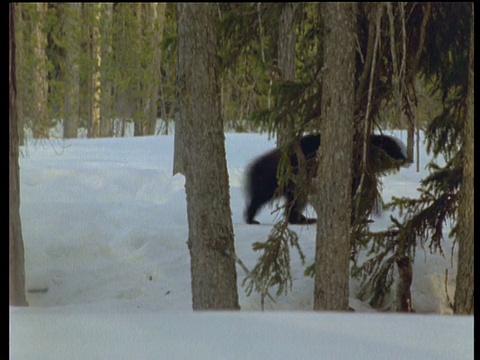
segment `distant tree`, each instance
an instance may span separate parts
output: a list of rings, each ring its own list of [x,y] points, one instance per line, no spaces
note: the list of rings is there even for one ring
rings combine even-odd
[[[64,14],[65,44],[65,80],[63,126],[63,138],[76,138],[78,134],[79,119],[80,79],[80,68],[79,59],[81,48],[80,49],[81,3],[70,3],[65,5],[66,7]]]
[[[11,3],[9,5],[9,304],[15,306],[27,306],[25,290],[25,278],[24,249],[21,224],[20,211],[20,193],[19,170],[18,158],[19,154],[18,147],[18,134],[16,94],[17,93],[15,67],[15,16],[14,18],[15,5]]]
[[[113,136],[113,124],[114,112],[113,108],[114,98],[114,88],[113,84],[114,78],[114,70],[116,65],[113,61],[113,3],[104,3],[100,5],[101,21],[99,26],[101,35],[100,44],[100,56],[101,62],[99,66],[100,70],[101,87],[102,87],[100,95],[100,110],[99,133],[99,137],[109,137]]]
[[[48,111],[48,103],[47,60],[46,50],[47,44],[47,37],[44,28],[46,21],[48,7],[48,3],[35,3],[36,18],[32,35],[34,40],[33,49],[35,64],[31,69],[31,77],[33,84],[33,97],[34,111],[32,125],[33,134],[34,138],[44,138],[48,137],[49,126]]]
[[[159,95],[161,72],[161,46],[160,46],[163,36],[163,31],[165,24],[165,17],[166,3],[152,3],[147,5],[146,9],[147,22],[148,26],[146,35],[150,42],[151,61],[147,61],[147,67],[152,75],[151,79],[147,83],[147,94],[148,100],[146,108],[148,117],[145,135],[154,135],[156,128],[158,108],[157,103],[159,99]]]
[[[100,110],[100,102],[102,90],[100,67],[102,59],[101,46],[101,41],[102,35],[100,31],[101,17],[101,4],[98,3],[84,4],[84,13],[86,25],[86,36],[85,40],[87,45],[87,52],[89,59],[88,67],[87,90],[87,136],[90,138],[95,138],[99,136],[101,115]]]
[[[324,52],[325,62],[323,76],[322,105],[322,121],[321,126],[322,142],[318,156],[319,160],[318,176],[315,182],[316,191],[313,203],[317,214],[322,214],[318,217],[316,242],[314,310],[348,310],[351,208],[351,170],[353,146],[353,118],[355,106],[354,88],[355,70],[355,54],[356,4],[346,3],[323,3],[322,14],[325,27]]]
[[[184,156],[189,231],[188,246],[190,250],[193,310],[212,309],[238,309],[237,277],[235,268],[233,227],[231,217],[228,175],[225,154],[225,144],[218,78],[219,67],[217,41],[215,27],[218,12],[215,4],[190,4],[182,3],[177,5],[178,47],[178,65],[177,76],[179,96],[178,101],[178,109],[184,137],[183,145],[187,147]]]
[[[458,250],[456,288],[454,300],[454,310],[456,314],[473,314],[474,310],[474,203],[474,46],[474,4],[472,3],[472,10],[470,38],[470,44],[468,68],[468,84],[467,113],[463,133],[463,145],[462,149],[463,157],[463,182],[461,186],[458,213],[458,234],[457,232]]]

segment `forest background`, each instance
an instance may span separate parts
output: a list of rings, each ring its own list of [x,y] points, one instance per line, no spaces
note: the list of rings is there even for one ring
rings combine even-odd
[[[423,181],[421,200],[398,199],[390,206],[399,208],[406,214],[395,230],[377,234],[366,233],[362,221],[355,239],[382,239],[383,251],[370,269],[380,270],[375,275],[383,285],[395,261],[402,275],[408,275],[408,261],[402,274],[402,260],[409,259],[417,242],[425,243],[434,251],[441,251],[442,228],[445,221],[461,213],[459,227],[454,227],[453,235],[471,238],[472,244],[468,264],[473,264],[473,223],[464,222],[463,218],[473,218],[473,128],[473,5],[468,3],[456,4],[423,3],[389,3],[385,5],[359,4],[356,38],[355,116],[353,120],[358,147],[354,154],[363,154],[364,135],[376,129],[386,128],[407,129],[409,134],[407,147],[410,158],[414,158],[414,134],[423,128],[426,132],[428,149],[446,159],[445,167],[430,164],[432,175]],[[134,136],[155,135],[158,117],[162,120],[158,133],[167,134],[172,130],[171,123],[177,117],[179,96],[178,75],[177,5],[161,3],[135,4],[32,3],[15,5],[15,62],[19,144],[23,144],[27,131],[35,138],[48,138],[51,129],[62,122],[65,138],[73,138],[83,132],[88,138],[124,136],[127,122],[134,123]],[[217,44],[219,94],[224,131],[265,131],[276,135],[280,143],[302,132],[318,130],[318,120],[321,116],[322,77],[324,53],[324,25],[319,4],[229,4],[216,4],[217,20],[214,25]],[[473,312],[473,266],[465,275],[467,280],[464,312]],[[458,209],[461,198],[472,203],[471,211],[464,214]],[[359,159],[357,172],[367,173],[365,159]],[[382,263],[386,253],[394,253],[388,266]]]

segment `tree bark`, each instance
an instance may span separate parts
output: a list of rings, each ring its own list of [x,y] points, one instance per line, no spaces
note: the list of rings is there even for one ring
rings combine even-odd
[[[39,20],[36,22],[33,36],[35,40],[34,51],[35,61],[35,65],[32,69],[32,76],[34,87],[33,93],[34,111],[32,129],[34,138],[46,138],[49,136],[48,119],[48,94],[47,71],[47,54],[46,56],[47,38],[43,30],[43,28],[48,7],[48,3],[37,3],[36,8]]]
[[[18,145],[20,146],[24,145],[24,140],[25,136],[24,129],[25,120],[28,113],[28,106],[26,106],[28,102],[32,97],[27,95],[29,88],[28,86],[23,86],[21,79],[27,76],[22,76],[26,71],[26,48],[28,48],[26,41],[26,37],[25,32],[17,29],[23,29],[25,26],[22,13],[23,5],[20,3],[15,4],[14,19],[16,30],[14,35],[15,39],[15,70],[17,79],[16,80],[16,86],[21,90],[16,92],[16,108],[17,116],[18,134],[19,140]]]
[[[160,71],[161,61],[161,55],[160,42],[162,41],[165,19],[166,3],[152,3],[147,5],[149,10],[148,15],[151,36],[149,40],[153,49],[152,56],[152,60],[150,63],[150,73],[152,77],[150,81],[147,83],[149,91],[148,96],[148,100],[149,102],[147,107],[148,117],[146,131],[146,135],[154,135],[156,128],[158,107],[157,102],[159,98],[159,93],[161,73]]]
[[[225,148],[219,89],[219,66],[215,24],[217,11],[215,4],[190,4],[182,3],[177,5],[178,47],[178,66],[177,79],[179,90],[179,114],[183,123],[184,144],[189,144],[184,158],[186,175],[187,212],[189,228],[188,246],[190,251],[193,310],[214,309],[238,309],[237,277],[235,268],[233,227],[231,217],[228,174],[226,165]]]
[[[18,157],[19,153],[18,148],[18,136],[16,96],[15,59],[15,36],[14,13],[15,5],[11,3],[9,5],[9,140],[9,241],[9,304],[15,306],[27,306],[25,290],[25,280],[24,249],[21,224],[20,211],[20,194],[19,171]]]
[[[113,33],[112,27],[113,23],[113,3],[106,3],[101,5],[101,18],[102,20],[100,26],[101,35],[100,44],[100,56],[101,62],[99,67],[102,90],[100,94],[100,106],[99,133],[100,137],[113,137],[113,103],[114,99],[112,77],[112,67],[113,63],[112,59],[113,55],[112,53]]]
[[[295,47],[297,38],[295,28],[295,11],[298,5],[297,3],[284,3],[280,17],[278,45],[278,64],[281,74],[281,80],[287,80],[294,81],[296,76],[296,49]],[[277,148],[282,146],[292,139],[294,127],[294,118],[284,120],[277,131]]]
[[[467,105],[468,111],[464,128],[463,147],[463,183],[460,192],[460,199],[458,213],[459,230],[458,237],[458,255],[457,268],[456,287],[454,299],[454,312],[457,314],[473,314],[474,310],[474,10],[474,6],[472,2],[471,32],[469,64],[469,88]]]
[[[134,62],[133,66],[136,77],[132,84],[133,86],[132,98],[133,102],[132,105],[134,110],[133,114],[134,128],[134,136],[140,136],[144,135],[143,131],[145,119],[142,113],[142,103],[143,101],[141,91],[142,84],[141,75],[141,67],[142,65],[140,57],[139,61]],[[133,5],[136,9],[135,14],[136,18],[135,27],[134,31],[136,35],[133,39],[134,47],[138,51],[140,51],[142,39],[142,22],[141,15],[142,3],[137,3]]]
[[[92,25],[89,27],[87,43],[89,47],[91,62],[89,69],[88,88],[88,123],[87,134],[88,138],[95,138],[99,136],[100,122],[100,102],[102,89],[101,84],[101,75],[100,71],[101,63],[101,35],[100,31],[101,11],[101,4],[97,3],[85,4],[86,16],[91,19]]]
[[[322,135],[319,157],[319,175],[314,182],[316,189],[313,204],[318,215],[315,266],[314,310],[348,310],[349,280],[349,267],[351,215],[351,172],[353,144],[353,121],[355,101],[354,95],[356,4],[350,3],[323,3],[322,14],[325,26],[325,39],[324,44],[325,64],[323,74],[322,107],[322,121],[320,126]]]
[[[65,61],[66,65],[65,78],[64,105],[63,134],[63,138],[77,138],[78,134],[79,112],[80,84],[80,71],[79,66],[80,46],[80,41],[79,37],[80,31],[81,3],[70,3],[66,5],[64,23],[66,40]]]

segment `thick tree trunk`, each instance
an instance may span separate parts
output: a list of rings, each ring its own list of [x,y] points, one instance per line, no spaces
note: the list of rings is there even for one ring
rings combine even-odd
[[[278,46],[278,64],[281,74],[281,80],[287,80],[294,81],[296,76],[296,67],[295,63],[296,59],[296,49],[295,47],[297,38],[295,28],[295,18],[294,18],[296,7],[299,5],[296,3],[283,3],[282,12],[280,16]],[[277,131],[277,147],[280,147],[292,139],[294,126],[294,118],[290,119],[285,119]]]
[[[473,2],[472,5],[471,33],[469,67],[469,74],[468,113],[464,129],[463,157],[464,155],[463,183],[460,192],[460,198],[458,219],[459,223],[457,272],[456,283],[456,289],[454,299],[454,312],[457,314],[473,314],[474,310],[474,19]]]
[[[20,214],[20,186],[19,182],[18,145],[17,115],[16,96],[15,59],[15,43],[14,6],[11,2],[9,5],[9,141],[9,245],[9,304],[15,306],[24,306],[28,305],[26,300],[25,285],[24,250]]]
[[[80,83],[80,71],[79,66],[80,46],[79,35],[80,31],[81,3],[71,3],[66,5],[64,22],[66,41],[67,46],[65,50],[65,62],[66,66],[65,77],[64,113],[63,126],[63,138],[77,138],[78,133],[79,113]]]
[[[231,217],[228,174],[226,165],[225,148],[219,89],[218,58],[215,24],[217,9],[214,4],[190,4],[182,3],[177,5],[178,43],[178,69],[177,78],[179,89],[179,110],[183,125],[184,144],[188,144],[185,158],[187,207],[189,230],[188,244],[191,260],[192,297],[194,310],[211,309],[238,309],[237,279],[235,266],[233,228]]]
[[[315,193],[314,206],[318,215],[315,268],[314,310],[347,310],[349,290],[349,267],[351,215],[351,172],[353,141],[355,51],[356,3],[323,3],[322,12],[325,28],[325,69],[323,73],[322,108],[322,137],[319,158],[318,176],[315,181]]]
[[[26,37],[24,31],[17,30],[14,35],[15,47],[15,69],[18,80],[16,78],[16,85],[19,89],[16,94],[17,121],[19,142],[19,146],[24,145],[24,140],[25,136],[24,129],[25,119],[28,112],[28,107],[26,105],[31,97],[27,95],[29,88],[28,86],[22,86],[21,79],[26,67],[25,61],[27,44],[26,43]],[[25,25],[22,14],[23,4],[17,3],[15,6],[14,22],[17,29],[22,29]]]

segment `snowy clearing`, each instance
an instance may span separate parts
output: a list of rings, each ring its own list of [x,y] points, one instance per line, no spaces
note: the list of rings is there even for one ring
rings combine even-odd
[[[59,359],[70,358],[93,359],[207,359],[284,358],[371,359],[388,357],[394,359],[473,359],[473,317],[440,316],[451,313],[445,289],[445,274],[448,269],[447,293],[452,300],[455,290],[456,252],[452,258],[450,238],[444,242],[445,257],[418,248],[413,271],[412,299],[417,315],[382,314],[355,297],[360,285],[352,279],[350,286],[350,305],[356,313],[313,313],[313,278],[303,276],[304,268],[314,262],[315,226],[291,226],[298,232],[307,263],[303,266],[296,251],[292,250],[293,289],[273,302],[266,299],[266,312],[260,313],[260,297],[257,293],[247,297],[241,285],[245,275],[237,265],[240,313],[192,313],[191,306],[189,255],[186,243],[188,232],[183,175],[172,176],[173,152],[173,136],[133,138],[56,140],[43,142],[30,141],[21,151],[23,155],[20,160],[21,212],[25,253],[28,308],[10,308],[10,355],[12,359]],[[227,161],[230,179],[231,202],[237,254],[249,268],[253,268],[259,255],[250,248],[253,241],[265,241],[276,218],[272,207],[265,207],[257,217],[262,226],[244,225],[243,172],[253,158],[275,145],[266,135],[228,133],[226,137]],[[414,196],[425,171],[416,172],[414,165],[384,179],[383,195],[386,202],[393,196]],[[388,212],[374,219],[373,229],[384,229],[390,224]],[[421,165],[423,170],[429,158],[422,146]],[[406,133],[394,132],[396,136],[406,141]],[[307,211],[314,217],[313,208]]]

